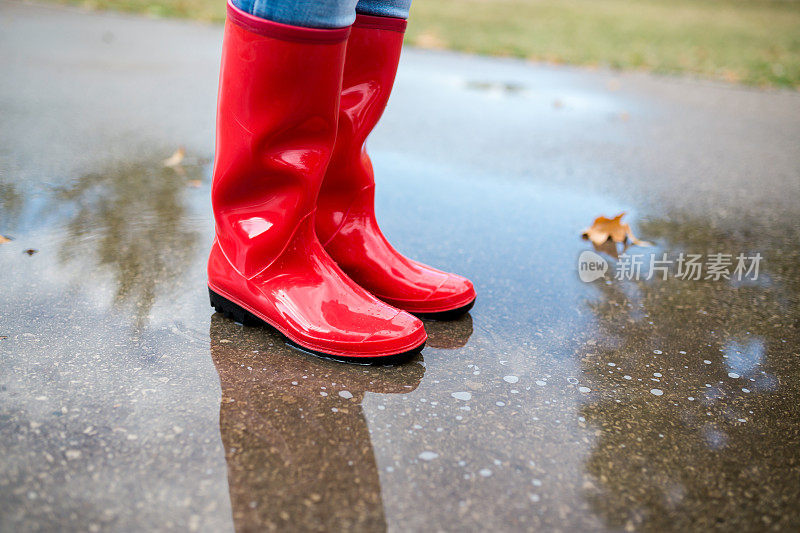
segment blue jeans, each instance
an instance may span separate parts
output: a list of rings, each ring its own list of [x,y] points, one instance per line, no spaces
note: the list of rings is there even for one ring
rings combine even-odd
[[[233,4],[238,8],[255,16],[273,21],[296,26],[319,28],[338,28],[351,25],[355,20],[356,12],[363,14],[408,19],[411,0],[232,0]]]

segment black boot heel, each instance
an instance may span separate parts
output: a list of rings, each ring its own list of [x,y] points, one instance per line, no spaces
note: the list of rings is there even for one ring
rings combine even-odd
[[[209,288],[210,305],[218,312],[229,318],[246,326],[256,326],[265,324],[262,320],[245,309],[213,291]]]

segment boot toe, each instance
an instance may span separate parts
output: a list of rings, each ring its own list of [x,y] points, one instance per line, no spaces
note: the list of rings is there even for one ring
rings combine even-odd
[[[420,315],[447,313],[460,310],[467,311],[476,298],[476,292],[471,281],[456,274],[442,272],[420,264],[419,269],[420,273],[418,281],[404,286],[401,294],[394,296],[387,296],[392,291],[388,289],[381,289],[379,298],[398,308],[413,314]]]
[[[371,309],[363,309],[358,313],[351,312],[341,313],[315,321],[325,327],[305,329],[298,327],[294,332],[300,336],[301,344],[316,351],[337,357],[358,358],[377,358],[393,356],[415,351],[423,346],[427,338],[423,323],[417,318],[404,311],[397,310],[381,302],[375,302],[375,307]]]
[[[471,281],[464,277],[450,273],[446,281],[431,293],[426,301],[428,310],[422,312],[442,312],[457,309],[466,306],[476,299],[476,293],[474,287]]]
[[[419,319],[404,311],[400,311],[380,329],[371,334],[364,342],[385,342],[394,339],[405,339],[410,343],[424,335],[424,325]]]

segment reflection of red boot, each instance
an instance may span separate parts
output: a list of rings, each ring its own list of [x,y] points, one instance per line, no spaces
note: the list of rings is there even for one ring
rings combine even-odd
[[[258,19],[239,10],[229,3],[223,46],[217,121],[217,137],[212,196],[217,233],[208,264],[209,286],[213,307],[242,321],[265,321],[301,347],[321,354],[343,358],[369,358],[395,356],[419,350],[427,338],[420,320],[381,302],[348,278],[323,249],[314,233],[314,209],[320,185],[332,151],[336,130],[342,67],[349,28],[328,30],[300,28]]]
[[[320,240],[333,258],[352,279],[383,300],[397,307],[416,314],[437,314],[441,317],[454,316],[466,312],[474,302],[476,294],[470,281],[457,275],[442,272],[404,257],[393,248],[383,235],[376,221],[374,209],[374,179],[372,165],[364,147],[365,140],[378,121],[388,100],[396,72],[406,23],[403,19],[359,15],[348,39],[336,146],[319,195],[316,228]]]
[[[383,507],[380,478],[362,402],[367,392],[382,394],[408,394],[415,390],[423,378],[425,370],[421,359],[414,358],[408,364],[389,366],[350,366],[323,359],[294,354],[273,335],[262,328],[241,328],[215,313],[211,318],[209,332],[211,356],[219,374],[221,393],[219,426],[227,464],[234,529],[238,532],[287,531],[385,531],[387,527]]]

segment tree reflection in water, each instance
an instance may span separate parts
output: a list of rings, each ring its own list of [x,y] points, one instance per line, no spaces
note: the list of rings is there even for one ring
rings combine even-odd
[[[184,198],[188,179],[198,179],[204,170],[201,164],[183,166],[180,173],[171,168],[165,168],[160,160],[146,163],[125,163],[117,165],[104,172],[86,174],[58,192],[57,201],[59,208],[65,204],[73,206],[59,254],[62,261],[92,261],[87,272],[99,267],[113,276],[115,288],[114,301],[117,306],[127,306],[134,317],[137,327],[144,325],[156,298],[179,288],[175,286],[194,257],[199,238],[199,227],[188,219]]]
[[[12,228],[16,225],[21,213],[24,204],[22,195],[18,192],[16,187],[13,183],[2,180],[2,169],[0,169],[0,235]]]
[[[800,373],[796,351],[798,344],[796,279],[784,278],[793,254],[766,256],[761,282],[745,284],[705,281],[596,282],[601,297],[587,304],[597,318],[597,345],[588,345],[582,359],[584,378],[598,396],[581,410],[587,424],[597,429],[597,439],[585,466],[594,481],[586,484],[586,494],[595,512],[611,527],[642,530],[694,530],[712,528],[751,530],[766,528],[797,530],[800,526],[796,505],[800,496]],[[687,239],[680,226],[650,222],[645,233],[671,245],[672,249],[701,253],[749,251],[736,240],[697,230]]]

